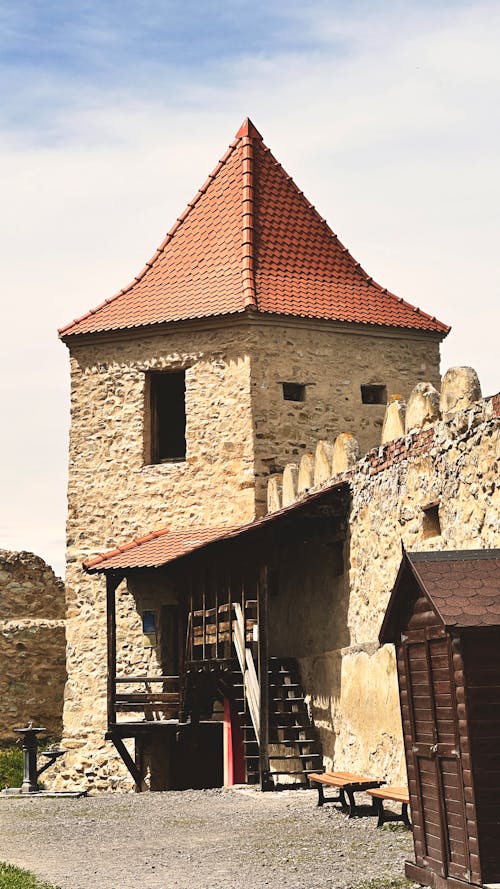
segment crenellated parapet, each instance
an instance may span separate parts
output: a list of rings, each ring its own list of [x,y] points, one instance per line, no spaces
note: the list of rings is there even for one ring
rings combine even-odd
[[[406,459],[429,453],[435,445],[435,432],[437,424],[445,424],[452,435],[454,428],[461,430],[464,425],[476,425],[478,414],[500,416],[500,396],[494,396],[490,399],[482,399],[480,382],[474,369],[469,367],[452,367],[443,375],[439,392],[430,382],[420,382],[413,388],[407,401],[396,395],[390,397],[385,413],[381,435],[381,445],[361,457],[358,443],[354,436],[347,432],[340,433],[334,441],[319,440],[314,454],[305,452],[299,463],[286,464],[282,475],[271,476],[268,483],[268,512],[273,512],[290,505],[312,491],[328,485],[342,477],[347,477],[355,471],[372,475]]]

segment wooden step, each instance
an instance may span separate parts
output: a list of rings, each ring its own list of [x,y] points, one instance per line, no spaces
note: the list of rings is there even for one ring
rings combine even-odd
[[[270,700],[276,703],[303,703],[306,699],[303,697],[275,697]]]
[[[272,755],[269,756],[269,760],[281,760],[302,759],[307,760],[315,758],[322,758],[319,753],[311,753],[309,754],[300,754]]]

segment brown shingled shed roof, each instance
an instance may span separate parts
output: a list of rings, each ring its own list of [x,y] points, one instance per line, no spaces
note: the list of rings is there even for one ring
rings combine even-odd
[[[500,549],[410,553],[405,552],[379,636],[381,642],[393,641],[394,629],[401,597],[399,586],[404,571],[411,570],[421,589],[426,593],[445,627],[467,628],[500,626]]]

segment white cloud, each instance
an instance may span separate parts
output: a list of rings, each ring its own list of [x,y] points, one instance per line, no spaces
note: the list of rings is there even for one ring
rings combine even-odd
[[[245,115],[250,115],[274,153],[366,269],[379,282],[452,324],[454,329],[443,349],[444,365],[466,363],[478,368],[486,394],[500,388],[496,364],[496,328],[499,314],[497,253],[499,192],[498,157],[499,9],[495,2],[450,8],[399,7],[394,16],[366,6],[364,17],[330,12],[327,4],[310,8],[304,24],[317,39],[315,51],[263,53],[220,63],[202,76],[165,68],[163,81],[152,83],[150,97],[141,92],[86,90],[69,107],[70,87],[46,131],[6,130],[0,156],[4,173],[2,229],[0,243],[2,269],[1,392],[4,420],[1,441],[2,505],[0,546],[32,549],[60,566],[64,531],[68,372],[65,348],[57,342],[55,329],[123,287],[142,267],[222,153]]]

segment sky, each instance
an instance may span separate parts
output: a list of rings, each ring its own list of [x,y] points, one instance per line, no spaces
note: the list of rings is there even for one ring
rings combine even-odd
[[[382,285],[453,326],[442,348],[442,369],[458,364],[476,367],[486,396],[498,391],[497,346],[500,309],[498,255],[500,123],[500,2],[434,2],[247,0],[98,0],[0,0],[0,129],[1,195],[0,272],[1,276],[0,387],[2,418],[0,441],[0,548],[34,550],[63,575],[69,414],[68,354],[55,331],[125,286],[139,272],[225,150],[245,117],[249,115],[278,159],[368,273]]]

